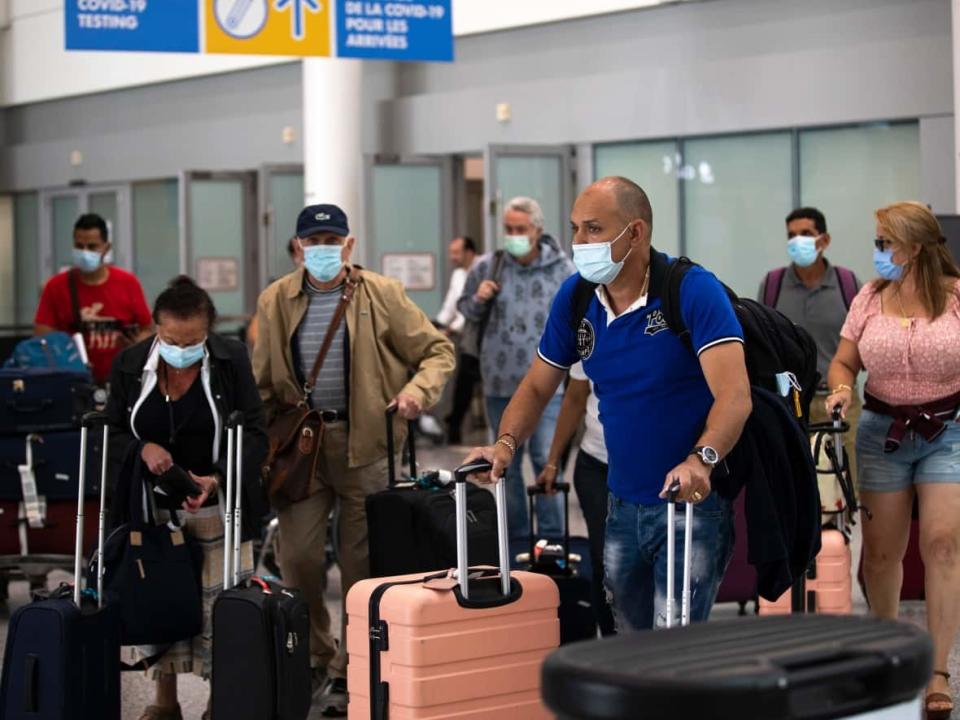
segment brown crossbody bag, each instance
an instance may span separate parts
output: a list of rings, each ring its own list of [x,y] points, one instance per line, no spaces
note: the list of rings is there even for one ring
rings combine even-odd
[[[320,410],[310,407],[310,397],[326,357],[357,285],[358,271],[352,269],[347,278],[344,289],[309,375],[302,389],[303,397],[296,405],[286,405],[281,407],[267,429],[269,445],[267,457],[262,471],[272,506],[279,509],[303,500],[308,496],[311,480],[315,475],[321,450],[324,425]]]

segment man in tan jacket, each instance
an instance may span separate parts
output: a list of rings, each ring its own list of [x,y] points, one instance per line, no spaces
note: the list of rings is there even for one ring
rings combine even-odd
[[[331,634],[330,618],[323,599],[327,523],[335,502],[339,500],[339,560],[343,598],[354,583],[369,576],[365,498],[387,487],[385,409],[396,405],[395,430],[401,448],[408,421],[436,402],[455,365],[453,345],[406,295],[400,282],[348,264],[356,240],[349,235],[347,216],[335,205],[316,205],[305,208],[298,217],[297,234],[304,253],[304,266],[271,284],[259,297],[257,312],[259,331],[253,358],[254,372],[269,422],[280,406],[295,404],[304,396],[304,385],[348,281],[357,283],[310,396],[312,407],[322,410],[325,424],[320,461],[307,498],[279,510],[281,552],[280,562],[285,584],[302,590],[310,605],[312,663],[322,684],[319,703],[325,716],[346,715],[346,642],[336,645]]]

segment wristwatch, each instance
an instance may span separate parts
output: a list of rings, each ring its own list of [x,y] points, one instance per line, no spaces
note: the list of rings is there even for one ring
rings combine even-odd
[[[719,463],[720,459],[719,453],[713,448],[709,446],[696,446],[691,453],[697,455],[703,464],[712,469]]]

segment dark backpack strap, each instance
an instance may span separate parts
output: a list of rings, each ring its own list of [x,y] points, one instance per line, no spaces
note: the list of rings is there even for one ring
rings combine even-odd
[[[692,350],[693,346],[689,331],[682,317],[681,306],[681,288],[683,279],[687,272],[697,264],[682,255],[669,265],[660,291],[661,295],[661,312],[668,328],[673,332]]]
[[[503,250],[498,250],[494,252],[492,260],[491,271],[488,279],[498,283],[500,282],[500,278],[505,259],[504,252]]]
[[[857,287],[858,283],[855,274],[850,270],[846,268],[838,266],[834,266],[844,304],[848,311],[858,292]]]
[[[597,285],[579,276],[576,284],[572,300],[572,310],[570,318],[571,329],[575,335],[578,332],[580,324],[587,312],[594,296]]]
[[[79,301],[78,296],[77,275],[78,271],[75,269],[68,270],[68,285],[70,294],[72,311],[73,332],[81,332],[81,318]]]
[[[771,271],[765,277],[762,296],[762,301],[764,305],[775,309],[781,292],[783,281],[786,271],[785,266]]]

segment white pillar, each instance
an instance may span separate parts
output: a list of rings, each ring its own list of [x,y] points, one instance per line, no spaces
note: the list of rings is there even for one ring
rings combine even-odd
[[[335,203],[347,213],[351,232],[359,242],[353,258],[362,263],[365,241],[364,226],[362,128],[362,61],[327,58],[307,58],[302,61],[303,107],[304,187],[306,204]]]
[[[955,142],[954,153],[955,183],[955,212],[960,212],[960,0],[952,0],[952,46],[953,68],[954,98],[954,126]]]

